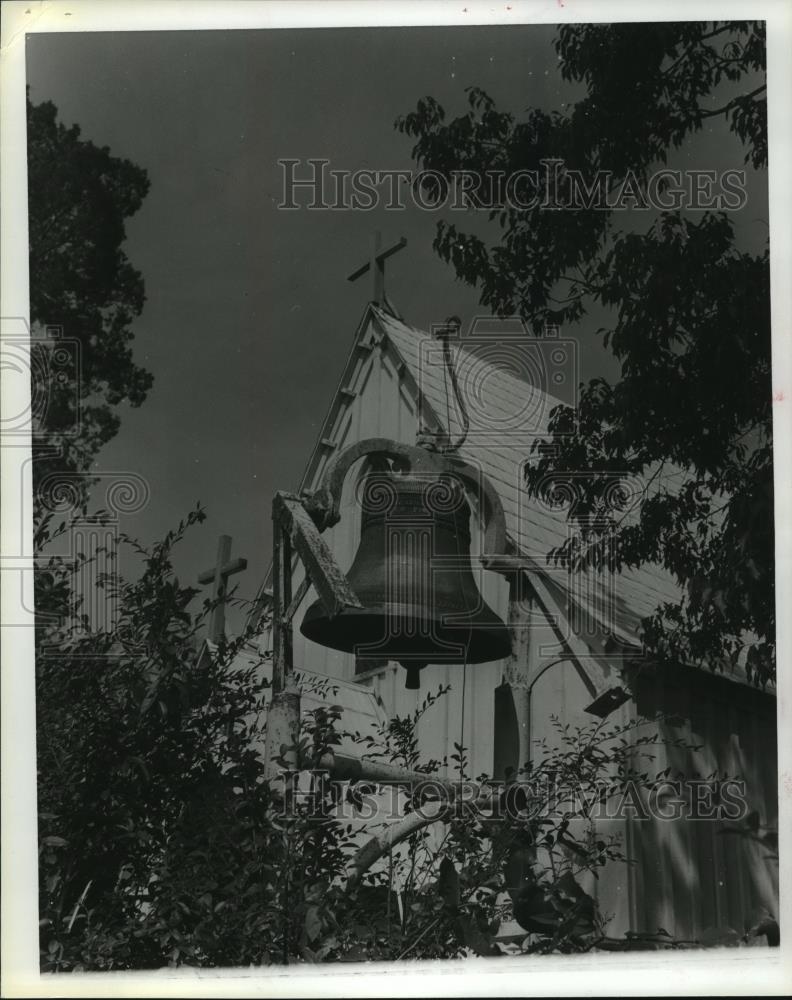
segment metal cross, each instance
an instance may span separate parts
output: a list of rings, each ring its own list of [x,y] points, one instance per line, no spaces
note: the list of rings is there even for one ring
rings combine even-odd
[[[247,560],[243,558],[230,559],[232,540],[230,536],[222,535],[219,539],[216,564],[214,568],[203,572],[198,577],[198,582],[203,585],[213,583],[212,599],[216,604],[212,612],[209,630],[209,639],[217,644],[223,639],[225,632],[225,599],[228,577],[247,568]]]
[[[348,276],[348,280],[352,282],[371,270],[373,279],[372,302],[377,305],[384,305],[385,295],[384,286],[385,260],[407,246],[407,241],[404,237],[384,250],[381,249],[381,232],[378,230],[373,233],[371,241],[371,252],[369,261]]]

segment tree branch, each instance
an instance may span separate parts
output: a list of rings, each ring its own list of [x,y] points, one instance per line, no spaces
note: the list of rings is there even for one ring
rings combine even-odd
[[[737,106],[742,101],[751,99],[767,89],[766,84],[758,87],[754,90],[747,94],[741,95],[720,108],[710,111],[702,111],[701,114],[703,118],[715,117],[725,113]]]

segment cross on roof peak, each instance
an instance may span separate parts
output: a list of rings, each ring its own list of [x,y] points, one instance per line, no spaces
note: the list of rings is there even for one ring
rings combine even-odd
[[[395,243],[382,250],[382,236],[381,231],[375,230],[371,238],[371,247],[369,260],[348,276],[348,281],[353,282],[369,271],[372,273],[372,294],[371,301],[378,306],[387,303],[384,284],[385,272],[385,260],[389,257],[403,249],[407,244],[406,238],[402,237]]]

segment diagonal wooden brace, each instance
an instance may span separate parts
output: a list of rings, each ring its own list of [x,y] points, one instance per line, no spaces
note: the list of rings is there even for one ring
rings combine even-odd
[[[362,607],[299,498],[291,494],[277,492],[273,500],[273,694],[267,712],[267,728],[265,748],[265,770],[268,780],[274,779],[282,769],[282,763],[288,771],[296,769],[300,714],[300,692],[293,679],[292,645],[291,636],[292,621],[311,584],[315,586],[320,598],[331,618],[347,608]],[[306,577],[292,598],[291,590],[293,548],[305,566]]]
[[[273,513],[289,536],[329,616],[334,617],[346,608],[363,608],[335,560],[299,497],[283,492],[277,492],[273,502]]]

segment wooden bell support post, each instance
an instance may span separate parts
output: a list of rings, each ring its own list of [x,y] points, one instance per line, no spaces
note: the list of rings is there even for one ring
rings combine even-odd
[[[494,715],[495,747],[493,775],[497,780],[504,780],[510,771],[515,773],[528,765],[531,759],[531,721],[533,688],[544,673],[562,663],[571,663],[578,673],[592,700],[583,710],[599,718],[604,718],[628,700],[629,696],[620,684],[603,674],[583,641],[574,635],[555,630],[560,654],[543,660],[537,638],[537,624],[552,621],[553,600],[540,574],[525,559],[513,558],[510,576],[508,625],[512,634],[512,653],[504,665],[502,682],[494,692]]]
[[[265,752],[265,769],[269,779],[275,778],[279,770],[278,758],[290,770],[298,769],[297,748],[300,712],[300,693],[293,676],[292,620],[310,586],[314,584],[329,615],[335,615],[345,608],[361,607],[299,497],[293,494],[277,492],[273,501],[273,665],[272,696],[268,713]],[[292,554],[295,550],[305,567],[305,577],[296,594],[292,595]]]
[[[537,643],[531,641],[532,616],[535,610],[535,597],[524,573],[516,570],[511,576],[509,583],[509,608],[508,623],[512,637],[512,652],[504,666],[501,685],[494,691],[494,730],[495,734],[493,776],[502,780],[510,770],[517,771],[530,761],[530,697],[532,680],[536,673],[538,654]]]

